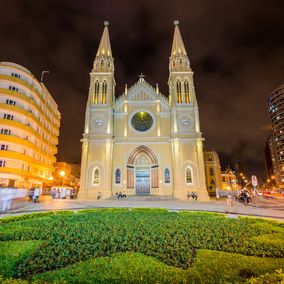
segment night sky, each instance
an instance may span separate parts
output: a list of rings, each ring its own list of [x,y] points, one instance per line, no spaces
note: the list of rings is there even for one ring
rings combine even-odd
[[[236,1],[220,0],[216,1],[208,0],[199,1],[179,0],[174,1],[150,0],[99,1],[95,0],[10,0],[1,2],[0,33],[1,37],[0,52],[0,61],[11,61],[25,66],[39,79],[42,70],[49,70],[51,74],[46,74],[44,81],[58,105],[62,116],[59,143],[58,161],[80,162],[81,152],[81,142],[89,83],[89,75],[103,29],[104,19],[110,22],[109,29],[115,66],[116,96],[122,94],[126,82],[129,87],[137,81],[140,71],[144,73],[148,82],[154,86],[158,83],[163,94],[167,95],[168,65],[174,29],[173,21],[177,18],[194,74],[194,80],[199,107],[201,124],[206,150],[214,149],[219,153],[223,168],[235,161],[241,161],[249,173],[263,174],[263,151],[265,142],[269,132],[267,128],[269,121],[266,104],[267,95],[284,81],[284,38],[283,1],[243,0]]]

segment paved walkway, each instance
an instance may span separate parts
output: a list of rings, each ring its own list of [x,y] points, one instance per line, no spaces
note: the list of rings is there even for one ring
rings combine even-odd
[[[23,214],[33,212],[41,212],[53,210],[74,210],[96,208],[165,208],[171,210],[207,211],[225,213],[227,209],[226,200],[213,200],[209,202],[201,202],[190,200],[186,201],[172,200],[146,200],[142,198],[131,199],[125,198],[126,199],[104,200],[53,200],[49,197],[41,197],[41,202],[36,204],[32,203],[26,203],[25,207],[8,211],[4,213],[0,213],[0,217]],[[239,215],[265,217],[280,220],[284,222],[284,199],[275,199],[266,201],[261,199],[257,204],[251,204],[249,205],[235,201],[231,211],[230,217],[235,217]]]

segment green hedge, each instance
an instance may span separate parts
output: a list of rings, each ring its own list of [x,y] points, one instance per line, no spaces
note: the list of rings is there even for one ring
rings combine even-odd
[[[60,211],[52,211],[40,213],[34,213],[26,214],[15,216],[0,218],[0,224],[5,224],[9,223],[14,222],[25,220],[36,219],[49,216],[62,215],[70,214],[74,214],[74,211],[68,210],[62,210]]]
[[[193,267],[189,271],[188,283],[242,283],[253,276],[259,276],[267,272],[272,272],[284,266],[284,258],[269,258],[250,256],[246,256],[239,254],[230,253],[218,251],[204,250],[198,250]]]
[[[153,258],[137,253],[120,253],[110,257],[102,257],[75,264],[65,268],[55,271],[47,272],[36,276],[31,280],[42,280],[51,283],[55,281],[61,281],[63,280],[70,284],[85,283],[134,283],[132,284],[141,283],[187,283],[187,272],[183,270],[169,266]]]
[[[0,242],[0,275],[2,275],[6,277],[11,277],[18,263],[19,263],[33,251],[38,247],[41,242],[39,241],[31,240],[33,241],[14,241]]]
[[[278,224],[256,219],[230,219],[218,214],[192,213],[179,213],[162,211],[142,210],[125,210],[98,210],[77,214],[55,214],[41,218],[36,218],[4,224],[0,229],[0,240],[4,241],[13,240],[44,240],[37,249],[24,258],[14,271],[14,276],[25,277],[47,271],[61,268],[73,263],[99,257],[109,257],[115,253],[128,251],[141,253],[147,256],[154,257],[168,265],[186,269],[193,265],[197,249],[207,249],[256,256],[284,257],[284,248],[281,242],[273,244],[267,240],[254,240],[254,237],[270,234],[275,235],[281,238],[284,229]]]
[[[270,273],[267,273],[258,277],[247,280],[247,283],[252,284],[283,284],[284,282],[284,274],[282,270],[283,269],[279,269],[274,272]]]

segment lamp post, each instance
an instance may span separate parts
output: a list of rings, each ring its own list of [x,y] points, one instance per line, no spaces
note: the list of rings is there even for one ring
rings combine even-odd
[[[61,170],[63,171],[59,171],[61,172],[59,173],[61,177],[61,188],[63,185],[63,178],[65,175],[65,171]]]

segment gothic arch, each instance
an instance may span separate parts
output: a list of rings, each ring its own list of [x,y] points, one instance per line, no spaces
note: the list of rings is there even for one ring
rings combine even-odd
[[[155,154],[150,148],[143,145],[136,147],[130,154],[127,163],[129,165],[135,165],[135,163],[140,154],[144,153],[147,157],[148,156],[152,165],[158,165],[158,161],[156,156]]]
[[[158,170],[159,172],[158,164],[158,160],[156,155],[153,150],[152,150],[148,147],[141,145],[134,149],[130,154],[127,163],[127,187],[130,188],[135,188],[135,180],[136,168],[135,168],[137,160],[143,155],[146,156],[149,162],[149,167],[151,171],[151,188],[158,188],[159,186],[159,177]]]

